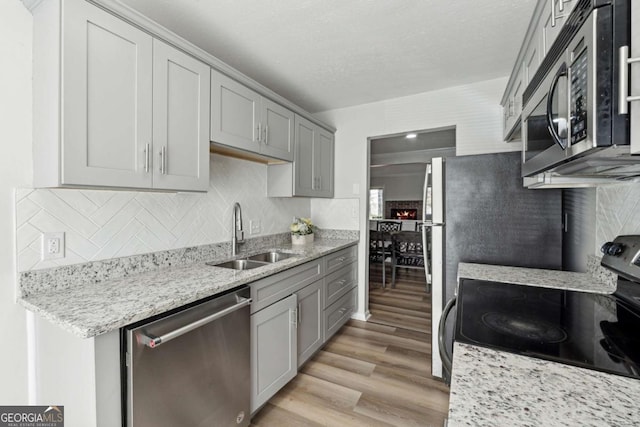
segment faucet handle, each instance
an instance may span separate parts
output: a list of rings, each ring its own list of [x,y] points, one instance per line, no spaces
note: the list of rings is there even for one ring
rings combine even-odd
[[[244,240],[244,231],[242,230],[237,230],[236,233],[237,237],[237,241],[239,242],[243,242]]]

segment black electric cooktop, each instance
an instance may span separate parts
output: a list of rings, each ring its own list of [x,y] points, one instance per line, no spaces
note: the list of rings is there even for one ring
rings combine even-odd
[[[627,281],[621,278],[618,284],[619,294],[606,295],[466,279],[462,279],[459,284],[455,339],[459,341],[538,358],[640,379],[640,309],[634,305],[640,298],[640,284]]]

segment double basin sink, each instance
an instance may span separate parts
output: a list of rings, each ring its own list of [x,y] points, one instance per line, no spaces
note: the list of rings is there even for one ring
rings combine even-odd
[[[280,252],[272,251],[258,254],[241,259],[234,260],[218,263],[211,262],[206,264],[208,265],[236,270],[247,270],[257,268],[283,260],[291,257],[294,255]]]

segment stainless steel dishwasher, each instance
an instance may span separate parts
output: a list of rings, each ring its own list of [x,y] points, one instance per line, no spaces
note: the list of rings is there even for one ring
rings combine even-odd
[[[136,427],[161,427],[248,426],[250,421],[250,289],[246,286],[238,290],[143,324],[139,323],[125,328],[123,336],[126,347],[124,354],[126,377],[126,425]]]

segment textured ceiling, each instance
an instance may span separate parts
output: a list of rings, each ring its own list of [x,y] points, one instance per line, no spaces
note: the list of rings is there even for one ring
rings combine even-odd
[[[262,84],[309,111],[315,112],[376,101],[505,76],[511,71],[536,0],[259,0],[121,0]]]

